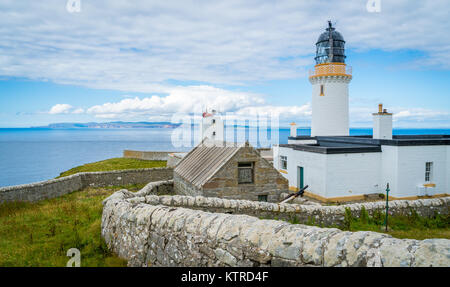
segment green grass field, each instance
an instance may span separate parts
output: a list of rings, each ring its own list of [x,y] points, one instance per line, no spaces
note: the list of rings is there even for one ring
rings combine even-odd
[[[371,217],[363,207],[358,217],[352,217],[349,213],[349,211],[346,212],[345,221],[345,226],[344,230],[355,231],[371,231],[387,233],[396,238],[405,238],[422,240],[432,238],[443,238],[450,239],[450,215],[445,215],[445,216],[437,214],[431,218],[423,217],[414,212],[410,215],[398,216],[389,216],[388,221],[388,232],[385,231],[385,212],[374,213]]]
[[[375,213],[371,216],[368,215],[367,211],[363,208],[358,216],[352,216],[349,210],[346,210],[345,218],[343,226],[326,226],[322,225],[319,227],[331,227],[338,228],[345,231],[371,231],[389,234],[394,237],[403,239],[405,238],[421,240],[433,238],[441,238],[450,239],[450,215],[443,216],[438,214],[431,218],[428,218],[420,216],[416,213],[406,216],[389,216],[388,221],[388,230],[386,233],[385,224],[385,213],[381,212]],[[311,219],[306,225],[317,225]],[[289,221],[295,224],[300,222],[294,220]]]
[[[106,244],[101,236],[101,225],[102,201],[114,192],[123,188],[133,191],[141,189],[145,184],[120,187],[89,188],[56,198],[32,203],[17,202],[13,203],[0,204],[0,266],[65,266],[70,258],[65,255],[70,248],[78,248],[81,253],[81,266],[126,266],[126,261],[117,257],[108,250]],[[83,165],[62,173],[60,176],[66,176],[80,172],[117,170],[160,167],[166,167],[166,161],[153,161],[119,158],[115,158]]]
[[[67,176],[81,172],[107,171],[117,170],[136,169],[145,168],[166,167],[166,161],[156,161],[135,159],[125,158],[113,158],[105,160],[87,164],[73,168],[67,171],[61,173],[59,177]]]
[[[109,188],[89,188],[57,198],[31,203],[9,203],[0,205],[0,266],[65,266],[69,258],[65,253],[71,248],[78,248],[81,253],[81,266],[126,266],[126,261],[120,259],[109,252],[105,243],[101,236],[101,228],[102,200],[122,187]],[[125,186],[130,190],[138,190],[143,186]]]

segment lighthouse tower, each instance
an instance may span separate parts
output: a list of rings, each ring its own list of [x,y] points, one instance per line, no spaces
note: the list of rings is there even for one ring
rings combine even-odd
[[[210,140],[223,141],[224,141],[224,123],[222,119],[216,111],[217,110],[212,110],[212,113],[204,112],[202,115],[201,127],[202,139],[209,138]]]
[[[321,34],[316,44],[316,55],[315,59],[316,63],[314,70],[310,71],[309,79],[312,85],[312,111],[311,136],[349,136],[349,104],[348,85],[352,78],[351,71],[351,67],[345,65],[345,51],[344,46],[345,42],[341,34],[335,30],[329,20],[328,27],[325,32]]]

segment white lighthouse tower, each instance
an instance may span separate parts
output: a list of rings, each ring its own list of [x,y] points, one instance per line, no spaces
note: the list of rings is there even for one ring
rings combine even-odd
[[[345,65],[345,53],[344,46],[345,42],[341,34],[335,30],[329,20],[329,25],[325,32],[321,34],[316,44],[316,55],[315,59],[316,63],[314,70],[310,71],[309,79],[312,85],[312,111],[311,136],[349,136],[349,102],[348,85],[352,78],[351,71],[351,67]]]

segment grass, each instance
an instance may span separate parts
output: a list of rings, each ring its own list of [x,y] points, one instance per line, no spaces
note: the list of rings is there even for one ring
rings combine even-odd
[[[99,188],[89,188],[56,198],[40,201],[35,203],[17,202],[0,204],[0,266],[65,266],[70,258],[65,255],[70,248],[78,248],[81,253],[81,266],[93,267],[98,266],[126,266],[126,261],[119,258],[109,251],[101,235],[101,226],[102,204],[103,199],[120,189],[125,188],[131,191],[141,190],[146,184]],[[110,159],[78,166],[60,174],[59,178],[80,172],[106,171],[144,168],[165,167],[167,162],[122,158]]]
[[[58,178],[62,177],[67,176],[81,172],[109,171],[115,170],[138,169],[160,167],[166,167],[166,161],[161,161],[145,160],[126,158],[114,158],[92,163],[90,163],[76,167],[64,172],[62,172]]]
[[[141,189],[145,184],[122,187],[89,188],[56,198],[33,203],[16,202],[12,203],[0,204],[0,266],[65,266],[70,258],[65,255],[70,248],[78,248],[81,253],[81,266],[93,267],[98,266],[126,266],[126,261],[119,258],[109,251],[101,235],[101,228],[102,200],[114,192],[122,188],[134,191]]]
[[[405,238],[421,240],[433,238],[441,238],[450,239],[450,215],[442,215],[436,214],[431,218],[419,216],[414,210],[410,215],[403,215],[389,216],[388,221],[388,231],[385,230],[385,212],[375,212],[371,217],[363,207],[360,212],[359,216],[353,216],[347,207],[343,226],[334,225],[330,226],[316,224],[313,217],[303,224],[315,226],[338,228],[345,231],[371,231],[389,234],[394,237],[403,239]],[[295,218],[288,221],[293,224],[297,224],[300,222]]]
[[[450,215],[444,215],[436,214],[430,218],[426,217],[420,216],[413,210],[410,215],[404,215],[388,216],[388,231],[385,230],[385,212],[375,212],[371,217],[363,207],[358,217],[352,216],[348,209],[346,210],[344,230],[355,231],[371,231],[387,233],[397,238],[405,238],[422,240],[430,238],[443,238],[450,239]]]

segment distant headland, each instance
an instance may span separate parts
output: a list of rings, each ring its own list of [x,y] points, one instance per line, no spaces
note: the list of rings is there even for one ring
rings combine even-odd
[[[33,128],[40,128],[61,129],[72,129],[95,128],[100,128],[104,129],[111,128],[117,129],[118,128],[175,128],[181,125],[181,124],[166,122],[127,122],[117,121],[115,122],[111,122],[99,123],[95,122],[83,123],[56,123],[50,124],[46,126],[42,126],[32,127]]]

